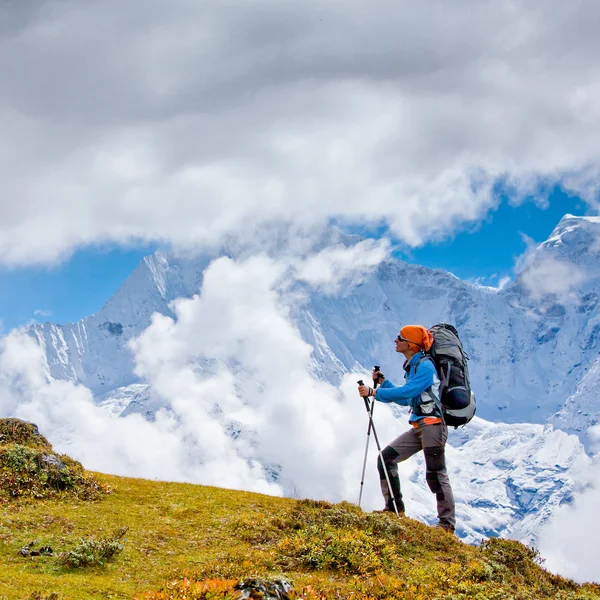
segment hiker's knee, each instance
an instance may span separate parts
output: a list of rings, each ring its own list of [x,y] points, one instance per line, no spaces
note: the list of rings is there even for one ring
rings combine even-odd
[[[441,478],[445,473],[445,453],[443,447],[431,447],[424,449],[426,468],[426,481],[431,491],[437,495],[443,494]]]
[[[384,466],[389,471],[395,464],[395,460],[398,456],[398,453],[394,449],[389,446],[387,446],[381,453],[377,460],[377,467],[381,478],[385,478]]]

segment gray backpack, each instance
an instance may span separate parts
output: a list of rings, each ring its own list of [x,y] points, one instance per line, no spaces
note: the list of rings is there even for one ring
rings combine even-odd
[[[439,393],[444,415],[444,419],[447,425],[457,427],[468,423],[474,416],[476,409],[476,402],[475,395],[471,389],[467,362],[469,358],[465,352],[455,327],[444,322],[431,327],[429,331],[433,334],[434,342],[427,354],[433,361],[440,381]]]

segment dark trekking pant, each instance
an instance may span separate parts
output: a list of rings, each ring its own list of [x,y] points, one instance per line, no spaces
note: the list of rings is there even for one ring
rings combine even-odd
[[[405,511],[398,474],[398,464],[421,450],[424,452],[426,468],[426,481],[431,491],[436,495],[438,518],[441,525],[455,528],[455,507],[453,494],[447,473],[445,462],[445,446],[448,434],[446,424],[441,423],[427,425],[421,424],[416,428],[412,427],[393,441],[381,452],[389,477],[396,504],[399,511]],[[385,500],[387,509],[394,510],[380,457],[378,457],[378,467],[382,492]]]

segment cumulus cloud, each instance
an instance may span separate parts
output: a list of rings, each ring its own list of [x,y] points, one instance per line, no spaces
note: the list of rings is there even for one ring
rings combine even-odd
[[[42,348],[24,332],[14,331],[0,341],[0,412],[35,422],[57,447],[81,460],[88,468],[121,474],[194,482],[269,493],[355,501],[367,425],[364,407],[356,392],[356,375],[348,376],[339,389],[313,378],[310,366],[311,349],[289,318],[290,304],[303,300],[294,292],[294,265],[259,255],[241,262],[224,257],[213,262],[205,272],[202,288],[195,297],[173,302],[174,319],[155,313],[149,327],[132,343],[137,373],[149,383],[162,408],[151,423],[136,414],[118,419],[94,404],[91,392],[81,385],[50,379]],[[377,506],[381,503],[372,449],[365,506]],[[364,265],[347,261],[340,267],[340,254],[333,254],[330,261],[338,266],[338,275],[360,273]],[[380,412],[388,416],[381,429],[385,439],[395,434],[397,425],[386,406]]]
[[[579,582],[590,581],[600,582],[596,550],[600,529],[597,517],[597,513],[600,502],[600,455],[596,455],[593,463],[581,477],[582,491],[575,495],[571,503],[558,508],[549,522],[540,530],[539,545],[540,553],[546,560],[545,566],[550,570],[571,578]]]
[[[202,292],[193,298],[179,300],[172,305],[177,319],[155,315],[152,324],[133,345],[137,361],[136,370],[176,412],[190,415],[182,424],[203,448],[203,453],[218,453],[220,445],[233,443],[226,431],[240,428],[244,433],[238,437],[237,447],[245,456],[254,458],[278,471],[280,480],[287,483],[288,492],[294,486],[305,496],[309,490],[318,495],[343,488],[341,481],[346,470],[343,459],[338,465],[331,454],[335,441],[345,441],[351,455],[352,435],[342,435],[349,423],[349,415],[359,409],[358,403],[339,398],[336,389],[311,377],[309,371],[311,347],[305,343],[288,318],[288,308],[281,301],[277,288],[284,274],[280,265],[265,257],[257,257],[240,264],[225,258],[216,261],[206,270]],[[197,362],[215,362],[212,375],[195,371],[193,364]],[[237,376],[227,365],[238,364]]]
[[[108,0],[84,7],[72,0],[10,4],[0,29],[0,73],[3,85],[0,119],[4,160],[0,172],[0,260],[6,263],[51,262],[86,244],[105,241],[159,240],[186,246],[219,241],[227,233],[253,232],[261,223],[284,220],[306,224],[327,222],[330,218],[388,224],[400,239],[412,245],[446,233],[463,221],[476,218],[496,203],[491,190],[499,179],[528,192],[540,182],[557,181],[595,202],[599,150],[595,134],[600,118],[595,100],[599,80],[597,23],[599,6],[582,0],[536,4],[466,1],[428,5],[382,0],[367,5],[356,0],[323,4],[272,0],[252,2],[146,2]]]
[[[133,476],[141,476],[179,481],[202,481],[227,487],[241,487],[254,491],[281,494],[281,487],[267,481],[264,470],[259,466],[238,456],[233,450],[222,445],[216,448],[223,453],[215,458],[195,453],[193,445],[182,433],[180,418],[164,411],[159,413],[154,423],[147,422],[139,415],[131,415],[125,418],[115,418],[94,404],[91,392],[83,386],[49,378],[42,349],[24,332],[14,331],[0,341],[0,409],[2,414],[15,416],[36,423],[40,429],[60,451],[68,453],[82,461],[86,467],[95,470]]]

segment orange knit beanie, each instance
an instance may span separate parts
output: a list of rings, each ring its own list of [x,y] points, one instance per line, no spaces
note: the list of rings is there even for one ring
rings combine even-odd
[[[433,335],[424,326],[418,325],[406,325],[400,331],[400,336],[408,341],[412,349],[417,351],[422,350],[428,351],[431,347],[433,343]]]

